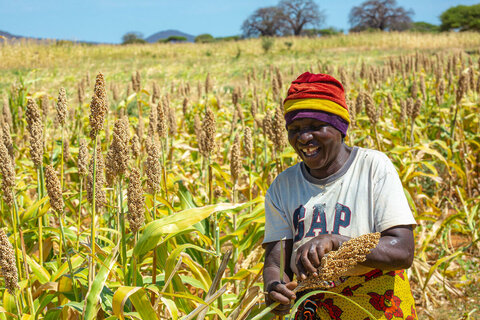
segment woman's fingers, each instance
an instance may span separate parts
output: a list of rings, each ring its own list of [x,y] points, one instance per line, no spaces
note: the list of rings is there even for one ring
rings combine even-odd
[[[307,278],[308,274],[307,270],[305,269],[301,260],[301,252],[300,248],[295,259],[295,263],[297,271],[296,270],[297,276],[297,277],[299,280],[303,280]]]
[[[298,283],[295,281],[294,281],[287,283],[286,286],[289,290],[293,290],[297,287]]]
[[[269,306],[272,302],[276,301],[281,304],[271,311],[278,315],[283,315],[287,314],[290,310],[291,306],[291,301],[297,298],[292,290],[297,286],[297,282],[290,282],[286,284],[279,283],[270,291],[267,296],[267,303]]]
[[[315,273],[316,271],[320,265],[320,259],[318,249],[321,249],[316,247],[318,246],[312,245],[309,250],[308,252],[308,256],[310,260],[311,263],[315,269]]]
[[[269,292],[269,298],[282,304],[287,304],[289,305],[291,300],[296,299],[295,293],[289,289],[290,288],[285,285],[280,283],[273,288],[271,289],[274,289]],[[290,282],[289,284],[291,286],[292,286]]]
[[[300,253],[300,261],[302,264],[304,269],[307,273],[316,274],[317,271],[310,260],[309,255],[310,250],[310,246],[305,248]]]

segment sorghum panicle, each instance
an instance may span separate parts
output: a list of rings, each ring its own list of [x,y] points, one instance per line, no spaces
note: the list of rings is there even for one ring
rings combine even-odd
[[[3,229],[0,229],[0,266],[5,283],[5,287],[11,295],[15,295],[15,289],[19,288],[18,281],[18,271],[15,262],[15,254],[12,246],[8,239],[8,238]]]
[[[91,128],[90,136],[93,140],[97,135],[99,131],[103,129],[105,115],[107,111],[107,96],[104,77],[102,73],[99,73],[96,78],[96,81],[94,89],[94,94],[92,98],[90,106],[91,112],[89,119]]]
[[[129,177],[129,182],[127,192],[128,206],[128,210],[127,219],[129,222],[130,230],[135,234],[144,222],[144,209],[145,201],[142,188],[141,183],[140,171],[136,168],[132,168]]]
[[[82,177],[87,175],[88,171],[88,150],[86,141],[83,137],[81,140],[80,138],[80,143],[78,155],[78,171],[79,173]]]
[[[9,154],[7,149],[4,144],[0,140],[0,171],[2,175],[2,182],[1,187],[3,198],[6,204],[12,209],[14,204],[13,193],[13,188],[15,185],[15,173],[13,160]]]
[[[30,152],[32,160],[36,167],[40,167],[43,157],[43,125],[38,106],[32,98],[28,98],[27,109],[26,113],[27,123],[27,127],[30,134],[29,141],[30,139]]]
[[[105,184],[105,177],[104,175],[105,163],[100,144],[98,144],[96,154],[95,182],[95,202],[96,208],[100,209],[104,207],[106,203],[106,193],[103,188]],[[90,158],[89,171],[87,178],[87,198],[90,203],[94,202],[93,201],[93,182],[94,184],[93,176],[93,172],[94,158]]]
[[[63,87],[59,89],[59,92],[58,99],[56,107],[57,115],[58,122],[63,126],[65,125],[66,116],[67,108],[67,104],[66,91]]]
[[[48,164],[45,168],[45,179],[47,192],[50,200],[50,204],[53,209],[59,214],[63,214],[64,203],[62,193],[61,185],[56,172],[52,165]]]
[[[161,171],[161,167],[159,159],[160,159],[160,148],[158,139],[153,139],[153,141],[147,140],[147,157],[145,165],[146,169],[147,180],[147,184],[151,193],[156,193],[160,191]]]

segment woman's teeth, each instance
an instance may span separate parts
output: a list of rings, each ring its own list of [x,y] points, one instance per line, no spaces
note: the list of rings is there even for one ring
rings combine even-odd
[[[307,148],[301,148],[301,151],[307,156],[312,156],[316,154],[318,152],[319,148],[320,147],[309,147]]]

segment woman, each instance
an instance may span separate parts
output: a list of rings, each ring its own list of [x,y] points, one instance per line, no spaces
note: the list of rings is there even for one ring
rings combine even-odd
[[[307,72],[299,76],[291,85],[284,103],[284,110],[289,142],[303,161],[281,173],[270,186],[265,199],[265,215],[266,219],[264,245],[266,252],[263,276],[267,305],[277,301],[281,303],[274,311],[278,315],[288,313],[292,303],[298,296],[292,291],[296,286],[293,275],[300,281],[310,275],[316,275],[322,257],[330,251],[338,249],[343,242],[366,233],[381,232],[380,244],[367,255],[366,260],[337,281],[330,290],[348,297],[369,311],[378,319],[416,319],[415,305],[404,269],[412,265],[414,250],[413,228],[416,224],[404,194],[400,179],[393,165],[385,155],[377,151],[347,146],[344,142],[350,120],[343,87],[338,80],[326,74],[312,74]],[[346,300],[333,294],[320,294],[307,299],[296,315],[296,319],[368,319],[367,314]],[[280,277],[280,240],[285,246],[285,273]]]

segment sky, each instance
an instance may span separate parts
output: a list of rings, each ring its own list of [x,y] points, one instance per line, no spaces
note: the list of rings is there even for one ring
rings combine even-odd
[[[193,35],[208,33],[216,37],[228,36],[241,34],[241,25],[257,8],[277,5],[279,0],[142,0],[0,0],[0,30],[16,35],[31,37],[114,43],[120,43],[123,35],[128,32],[139,32],[146,37],[163,30],[174,29]],[[440,13],[453,6],[478,4],[480,0],[397,0],[397,5],[414,10],[413,21],[422,21],[440,25]],[[345,30],[349,30],[348,15],[352,7],[359,5],[366,0],[316,1],[326,16],[326,22],[320,27],[332,27]]]

